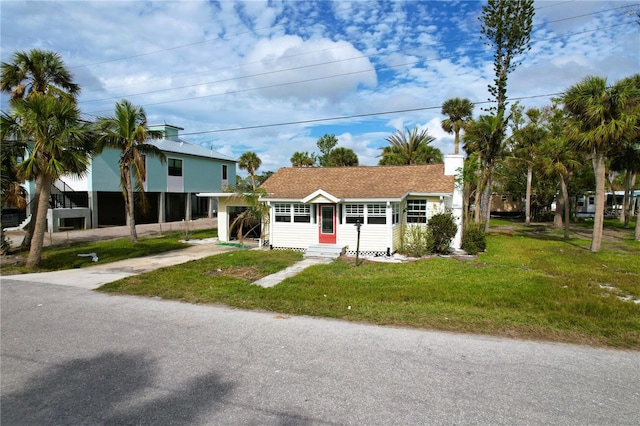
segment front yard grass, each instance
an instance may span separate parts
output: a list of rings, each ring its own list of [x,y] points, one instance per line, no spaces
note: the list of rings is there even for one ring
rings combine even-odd
[[[315,316],[388,325],[574,343],[640,350],[640,305],[632,300],[640,300],[640,243],[625,238],[595,254],[588,252],[589,240],[563,240],[552,234],[534,235],[520,231],[489,235],[487,252],[471,259],[434,257],[403,264],[365,262],[356,268],[353,258],[341,258],[328,265],[314,266],[272,288],[264,288],[250,284],[261,277],[286,267],[301,259],[301,253],[282,251],[235,251],[110,283],[98,289],[107,292],[159,297],[194,303],[220,303],[237,308],[266,310],[282,314]]]
[[[74,244],[67,246],[44,247],[41,264],[38,268],[31,270],[27,269],[24,265],[28,252],[17,254],[21,258],[19,262],[2,265],[2,275],[53,271],[57,270],[79,268],[94,265],[90,257],[79,257],[78,254],[97,253],[100,264],[114,262],[120,260],[150,255],[188,247],[189,245],[179,241],[185,238],[184,232],[174,231],[155,236],[139,238],[138,243],[132,243],[128,237],[116,239]],[[217,229],[195,230],[189,233],[189,239],[200,239],[217,237]]]

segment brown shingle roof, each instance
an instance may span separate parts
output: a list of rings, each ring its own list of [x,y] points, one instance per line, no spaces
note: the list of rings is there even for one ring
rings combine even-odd
[[[264,198],[283,199],[302,199],[318,190],[323,190],[339,199],[380,198],[397,199],[409,192],[416,193],[452,193],[454,188],[454,176],[444,176],[444,164],[433,165],[350,167],[290,168],[281,168],[265,181],[260,187],[270,194]]]

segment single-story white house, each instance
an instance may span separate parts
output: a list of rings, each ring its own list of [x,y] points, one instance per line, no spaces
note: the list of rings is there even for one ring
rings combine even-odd
[[[362,254],[389,255],[397,251],[401,246],[403,235],[408,226],[425,225],[431,216],[448,210],[452,212],[458,226],[458,232],[450,245],[455,249],[460,248],[462,223],[462,189],[455,182],[455,175],[463,166],[463,155],[447,155],[444,164],[399,166],[280,168],[259,187],[267,192],[260,200],[269,206],[269,220],[263,224],[263,243],[273,249],[290,249],[306,251],[319,245],[336,246],[349,253],[356,253],[358,234],[357,223],[361,225],[359,249]],[[229,232],[233,217],[245,208],[243,199],[233,194],[200,194],[200,196],[218,196],[218,233],[221,241],[229,241],[234,235]]]

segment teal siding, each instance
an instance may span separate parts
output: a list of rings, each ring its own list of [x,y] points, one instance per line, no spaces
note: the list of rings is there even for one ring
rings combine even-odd
[[[184,192],[219,192],[223,190],[222,181],[222,165],[226,164],[228,168],[228,185],[235,185],[236,173],[236,163],[232,161],[199,157],[169,152],[165,152],[165,157],[181,159],[183,163]],[[98,156],[94,157],[88,174],[90,191],[120,192],[120,174],[118,161],[121,153],[114,149],[106,149]],[[168,161],[162,163],[158,158],[147,157],[147,192],[167,192]]]
[[[147,192],[167,192],[167,177],[168,173],[167,168],[167,160],[163,163],[157,158],[147,157],[146,168],[147,166]],[[174,156],[165,152],[165,156],[170,157],[168,156],[175,157]]]
[[[106,148],[100,155],[93,158],[89,173],[89,191],[105,191],[107,192],[121,191],[120,184],[120,174],[119,165],[120,151]]]
[[[184,188],[185,192],[220,192],[222,189],[222,164],[228,164],[228,171],[229,183],[235,184],[235,163],[219,161],[212,161],[207,159],[191,157],[184,159],[183,166]]]

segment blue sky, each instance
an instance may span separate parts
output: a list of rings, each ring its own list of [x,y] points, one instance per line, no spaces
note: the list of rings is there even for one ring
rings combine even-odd
[[[237,158],[245,151],[256,151],[264,163],[258,173],[290,165],[290,156],[296,151],[317,152],[316,139],[326,133],[336,134],[340,146],[354,149],[363,165],[375,165],[386,137],[405,126],[427,128],[444,154],[453,153],[453,137],[440,130],[440,105],[451,97],[466,97],[475,102],[485,102],[489,96],[486,86],[494,79],[492,51],[482,43],[479,19],[484,2],[472,1],[220,1],[216,2],[62,1],[0,1],[0,58],[7,62],[14,51],[36,47],[59,52],[81,86],[80,106],[87,115],[112,115],[115,101],[125,98],[145,108],[151,124],[167,122],[184,128],[183,138]],[[612,82],[640,71],[640,26],[631,12],[640,10],[639,1],[537,1],[530,51],[521,58],[522,65],[509,76],[509,98],[521,98],[525,107],[548,105],[552,94],[558,94],[588,75],[604,76]],[[483,105],[476,105],[474,116],[479,116]],[[337,117],[352,118],[312,122]]]

